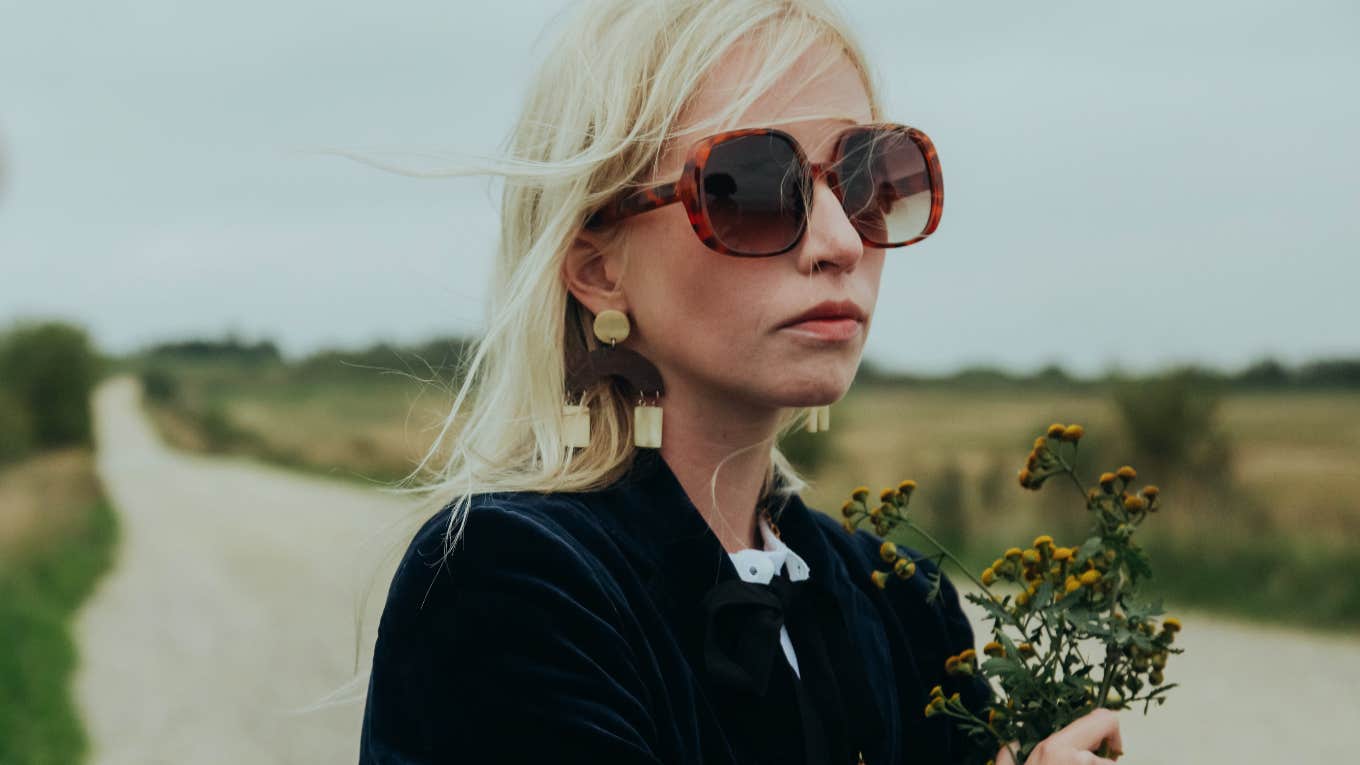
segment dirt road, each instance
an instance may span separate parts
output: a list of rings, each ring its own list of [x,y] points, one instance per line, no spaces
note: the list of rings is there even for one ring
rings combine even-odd
[[[136,381],[124,377],[106,382],[95,394],[98,473],[120,516],[122,537],[117,562],[78,617],[76,637],[82,653],[75,693],[92,740],[93,763],[343,763],[356,761],[364,685],[341,688],[354,672],[369,667],[376,620],[395,561],[379,562],[385,546],[400,543],[400,527],[382,532],[403,517],[406,500],[360,486],[274,469],[243,460],[201,457],[169,451],[159,442],[142,413]],[[375,571],[379,572],[361,637],[355,633],[359,593]],[[304,713],[298,711],[338,690],[351,701]]]
[[[121,516],[123,538],[117,564],[80,616],[77,636],[83,657],[76,693],[93,740],[94,763],[354,763],[364,686],[350,687],[349,701],[302,715],[291,711],[317,701],[369,666],[375,621],[396,559],[379,560],[385,550],[399,554],[414,527],[402,521],[407,503],[377,491],[240,461],[172,453],[159,443],[140,409],[136,384],[126,377],[101,386],[96,398],[99,473]],[[1167,679],[1181,684],[1162,708],[1122,714],[1126,751],[1120,765],[1265,764],[1346,762],[1354,758],[1360,711],[1360,641],[1248,625],[1180,610],[1185,627],[1177,642],[1189,652],[1171,659]],[[368,607],[363,634],[356,637],[356,593],[375,576],[378,583]],[[969,603],[980,645],[986,638],[986,626]]]

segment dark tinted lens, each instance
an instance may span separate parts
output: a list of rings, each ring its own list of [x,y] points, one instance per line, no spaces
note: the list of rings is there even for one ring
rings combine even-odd
[[[919,236],[925,229],[931,214],[931,184],[926,159],[918,144],[904,131],[899,129],[867,129],[852,132],[843,139],[841,164],[839,168],[842,203],[848,217],[865,238],[875,245],[899,244]]]
[[[802,230],[805,209],[801,168],[795,149],[788,141],[777,135],[764,134],[737,137],[719,143],[712,148],[705,163],[701,181],[704,210],[718,242],[739,254],[756,255],[774,254],[786,250],[796,242]]]

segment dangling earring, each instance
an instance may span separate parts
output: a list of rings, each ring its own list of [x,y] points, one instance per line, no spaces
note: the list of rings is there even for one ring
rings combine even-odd
[[[608,308],[595,316],[593,331],[598,340],[609,345],[584,353],[578,347],[568,361],[567,394],[579,403],[565,403],[563,414],[567,421],[566,445],[574,447],[583,447],[589,444],[589,410],[582,402],[586,390],[604,377],[618,377],[631,384],[640,397],[634,411],[634,440],[636,447],[659,448],[661,444],[662,424],[662,408],[647,403],[648,395],[655,402],[665,392],[660,373],[650,361],[632,349],[618,347],[617,343],[627,338],[630,332],[630,323],[623,312]]]
[[[806,423],[806,430],[813,433],[829,431],[830,415],[830,405],[822,405],[824,406],[809,407]]]
[[[589,407],[581,403],[565,403],[563,410],[565,421],[564,441],[567,447],[585,447],[589,445],[590,437],[590,422]]]

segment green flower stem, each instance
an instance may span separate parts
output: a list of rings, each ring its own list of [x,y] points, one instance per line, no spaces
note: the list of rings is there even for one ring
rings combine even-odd
[[[1071,478],[1074,483],[1076,488],[1082,496],[1083,501],[1088,501],[1088,491],[1082,484],[1080,480],[1076,475],[1075,468],[1066,461],[1058,450],[1053,450],[1054,454],[1058,459],[1063,468],[1063,472],[1067,473]]]
[[[903,516],[900,520],[905,527],[922,535],[971,579],[977,586],[990,595],[992,594],[989,588],[980,581],[966,566],[931,535]]]

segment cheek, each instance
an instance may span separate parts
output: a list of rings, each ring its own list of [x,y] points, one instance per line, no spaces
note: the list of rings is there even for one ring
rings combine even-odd
[[[629,238],[629,263],[625,286],[631,308],[640,325],[639,339],[661,360],[667,359],[690,366],[697,364],[730,365],[732,359],[750,354],[774,321],[768,296],[769,270],[776,265],[772,260],[735,258],[712,252],[698,240],[679,206],[661,211],[644,226],[638,226]]]

